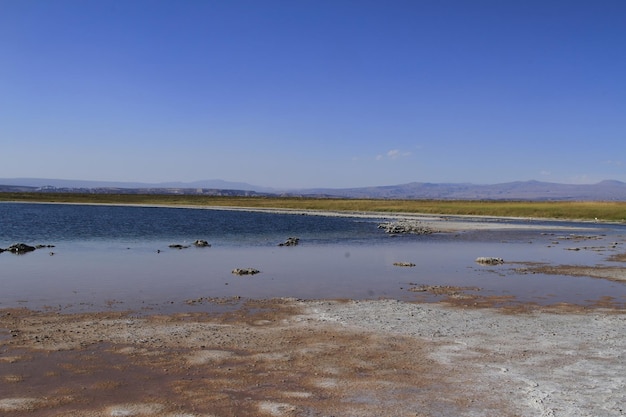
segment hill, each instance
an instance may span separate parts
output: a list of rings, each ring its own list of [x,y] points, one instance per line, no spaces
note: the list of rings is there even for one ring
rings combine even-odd
[[[0,192],[63,192],[139,194],[192,194],[230,196],[279,196],[337,198],[402,199],[467,200],[518,200],[541,201],[626,201],[626,183],[613,180],[608,180],[593,184],[565,184],[535,181],[522,181],[485,185],[466,183],[438,183],[416,182],[397,185],[351,188],[326,188],[281,190],[238,182],[231,182],[220,180],[209,180],[186,183],[180,182],[160,183],[107,182],[49,179],[21,179],[0,179]]]
[[[467,183],[429,183],[415,182],[399,185],[344,189],[325,189],[307,190],[312,194],[341,197],[354,198],[416,199],[486,200],[542,200],[603,201],[626,201],[626,183],[612,180],[608,180],[595,184],[564,184],[534,181],[523,181],[486,185],[479,185]]]

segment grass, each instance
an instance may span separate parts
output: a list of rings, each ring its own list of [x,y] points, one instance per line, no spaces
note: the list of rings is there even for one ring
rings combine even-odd
[[[537,218],[569,219],[592,220],[597,218],[602,221],[626,222],[626,202],[613,202],[539,201],[535,202],[525,201],[409,200],[358,199],[275,197],[233,197],[190,195],[117,194],[31,193],[0,193],[0,201],[40,202],[98,204],[191,206],[205,206],[259,208],[273,208],[311,210],[398,213],[411,213]]]

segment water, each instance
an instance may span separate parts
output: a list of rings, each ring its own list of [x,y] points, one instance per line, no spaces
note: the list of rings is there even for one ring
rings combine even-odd
[[[371,226],[373,219],[363,219],[346,221],[342,218],[239,211],[174,208],[53,204],[8,204],[0,204],[0,217],[2,221],[0,239],[5,241],[104,242],[115,242],[140,243],[189,241],[189,239],[204,238],[219,246],[274,245],[277,239],[284,239],[290,234],[295,234],[312,243],[330,243],[344,239],[361,240],[381,236]]]
[[[514,296],[517,301],[547,304],[561,302],[592,303],[608,295],[620,303],[626,303],[626,284],[593,278],[515,274],[513,266],[483,267],[473,261],[480,256],[497,256],[512,262],[540,262],[571,265],[621,265],[605,261],[608,256],[625,250],[625,226],[550,222],[531,222],[542,229],[522,230],[485,230],[417,236],[390,237],[377,227],[380,218],[342,217],[204,209],[0,203],[0,248],[18,242],[56,245],[23,255],[0,253],[0,308],[22,306],[76,311],[104,308],[177,310],[202,308],[202,303],[190,304],[185,301],[217,297],[267,298],[272,297],[373,299],[386,298],[435,300],[434,296],[408,291],[414,285],[445,285],[481,288],[480,295]],[[556,246],[553,241],[572,232],[596,238],[577,245],[591,247],[580,251],[566,251],[567,240]],[[189,245],[197,239],[207,240],[212,246],[208,248],[171,249],[167,246],[173,243]],[[231,270],[238,267],[254,267],[262,272],[249,278],[232,275]],[[300,245],[293,247],[277,247],[290,236],[300,237]],[[393,262],[414,262],[415,268],[396,267]],[[610,243],[621,243],[614,249]]]

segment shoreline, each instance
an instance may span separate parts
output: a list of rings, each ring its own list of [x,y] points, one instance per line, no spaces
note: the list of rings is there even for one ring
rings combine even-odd
[[[612,225],[619,226],[625,224],[621,222],[597,221],[582,219],[564,219],[536,217],[492,216],[470,215],[460,215],[396,212],[358,211],[323,210],[310,209],[271,208],[255,207],[221,206],[186,205],[158,204],[147,204],[89,203],[61,202],[2,201],[0,203],[23,204],[42,204],[65,205],[126,207],[153,208],[184,209],[226,211],[254,212],[275,214],[306,215],[332,217],[341,217],[362,218],[386,220],[411,220],[420,222],[429,227],[436,225],[441,232],[469,231],[473,230],[538,229],[545,228],[545,226],[528,224],[511,224],[506,222],[525,222],[580,223],[586,226],[595,225]],[[581,228],[573,226],[553,226],[552,229],[573,230]]]

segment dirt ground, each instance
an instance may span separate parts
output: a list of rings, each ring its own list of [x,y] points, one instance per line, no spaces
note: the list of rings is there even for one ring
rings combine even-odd
[[[125,313],[104,313],[64,314],[15,309],[0,311],[0,416],[161,416],[165,417],[248,416],[626,416],[626,316],[623,311],[604,307],[582,308],[567,306],[544,308],[529,306],[515,308],[467,307],[463,299],[447,304],[406,303],[391,300],[369,301],[310,301],[281,299],[249,302],[231,312],[141,316]]]

